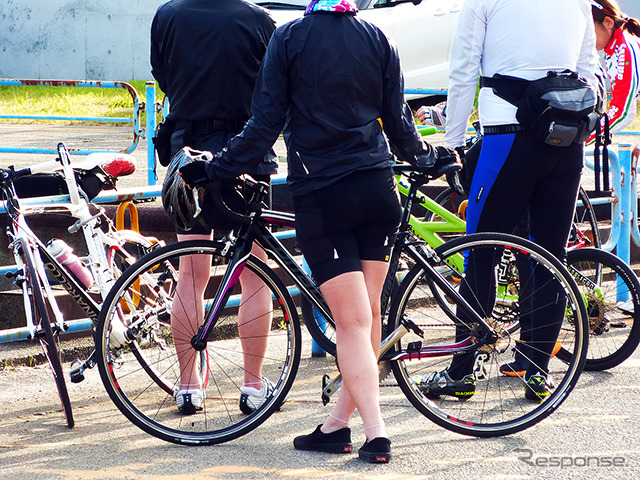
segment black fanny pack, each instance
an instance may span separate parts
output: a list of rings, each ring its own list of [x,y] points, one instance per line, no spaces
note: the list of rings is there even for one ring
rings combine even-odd
[[[158,161],[163,166],[168,166],[171,160],[171,138],[176,126],[176,121],[168,115],[156,128],[155,133],[153,138],[153,142]]]
[[[516,118],[522,127],[538,140],[553,146],[566,147],[574,143],[584,143],[595,129],[600,115],[598,105],[600,101],[596,92],[587,81],[574,72],[566,71],[559,73],[550,70],[545,77],[531,81],[515,77],[496,74],[492,77],[481,77],[480,87],[490,87],[496,95],[517,107]]]

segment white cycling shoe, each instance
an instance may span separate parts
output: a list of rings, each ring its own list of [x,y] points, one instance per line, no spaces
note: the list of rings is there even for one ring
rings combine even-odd
[[[174,396],[178,410],[178,411],[184,415],[192,415],[203,409],[206,396],[206,391],[203,389],[186,389],[184,390],[174,390]]]
[[[246,414],[250,414],[259,409],[271,395],[276,387],[274,385],[270,380],[263,376],[262,383],[262,388],[258,390],[252,387],[247,387],[245,386],[241,387],[241,393],[239,407],[242,412]]]

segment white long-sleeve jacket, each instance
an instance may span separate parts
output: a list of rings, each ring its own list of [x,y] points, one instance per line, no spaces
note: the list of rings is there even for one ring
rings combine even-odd
[[[569,70],[576,71],[593,85],[597,85],[595,74],[599,62],[595,47],[596,37],[589,0],[467,0],[462,10],[452,48],[450,63],[450,81],[448,94],[445,145],[451,149],[464,145],[469,116],[472,111],[479,75],[490,77],[497,73],[532,80],[544,77],[549,70]],[[518,123],[515,117],[516,107],[495,95],[490,88],[482,88],[478,97],[480,121],[483,126]]]

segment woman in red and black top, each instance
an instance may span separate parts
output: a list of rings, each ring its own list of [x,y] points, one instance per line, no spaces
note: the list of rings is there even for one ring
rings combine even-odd
[[[635,117],[637,106],[640,95],[640,21],[622,13],[619,6],[615,0],[592,0],[592,11],[595,24],[596,38],[596,46],[599,51],[604,50],[605,58],[604,70],[611,83],[611,101],[607,114],[609,118],[611,134],[620,131],[631,123]],[[590,140],[594,139],[593,135]]]

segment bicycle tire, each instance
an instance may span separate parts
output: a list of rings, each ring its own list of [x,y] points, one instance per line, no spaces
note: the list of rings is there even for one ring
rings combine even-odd
[[[593,207],[586,191],[580,186],[577,199],[581,201],[582,206],[577,206],[574,215],[574,224],[578,226],[583,233],[587,232],[586,235],[591,241],[588,247],[600,248],[602,246],[598,223],[594,207]]]
[[[36,336],[51,367],[59,396],[68,427],[73,428],[75,423],[67,387],[64,376],[59,348],[58,333],[56,328],[55,334],[50,319],[49,308],[42,292],[44,288],[40,277],[37,272],[30,248],[23,241],[22,248],[22,253],[26,269],[27,282],[30,290],[34,308],[33,312],[35,313],[38,320],[38,329]]]
[[[596,214],[586,191],[580,186],[578,194],[578,198],[583,206],[577,206],[574,215],[573,224],[587,237],[589,242],[588,246],[596,248],[601,248],[601,239]],[[469,198],[465,195],[460,195],[450,187],[447,187],[435,197],[434,201],[465,220],[466,214],[466,202]],[[427,210],[424,216],[424,222],[439,221],[441,217],[437,217],[434,212]],[[454,236],[448,233],[445,238],[449,239]],[[572,235],[578,233],[572,230]]]
[[[335,324],[332,318],[328,320],[317,310],[306,296],[301,295],[300,301],[301,307],[302,318],[306,327],[313,339],[319,347],[332,356],[336,357],[336,339]]]
[[[210,261],[205,255],[217,261],[212,266],[212,278],[225,272],[227,265],[218,265],[224,245],[217,242],[197,240],[175,243],[155,250],[140,259],[123,273],[110,292],[103,305],[97,330],[98,346],[97,362],[102,380],[111,399],[121,412],[134,424],[148,433],[169,442],[187,445],[217,444],[231,440],[247,433],[261,424],[275,411],[281,407],[295,377],[301,354],[301,335],[299,321],[292,298],[283,283],[266,264],[251,255],[244,267],[262,279],[271,298],[268,312],[260,312],[256,317],[272,316],[262,374],[275,384],[275,391],[260,408],[248,415],[242,414],[238,405],[243,373],[243,360],[237,330],[237,304],[233,304],[240,289],[235,287],[214,328],[214,333],[205,350],[207,370],[206,379],[202,379],[207,393],[202,412],[189,416],[183,416],[178,413],[172,393],[180,381],[180,372],[173,334],[169,324],[170,309],[181,302],[177,295],[171,297],[161,292],[173,292],[172,287],[162,284],[166,280],[172,282],[172,275],[165,276],[165,269],[178,268],[179,258],[185,256],[194,261]],[[130,287],[137,279],[143,284],[142,291],[151,286],[156,293],[148,304],[143,294],[137,306],[131,305],[133,318],[139,320],[129,324],[137,327],[135,341],[117,349],[110,346],[110,325]],[[131,352],[131,345],[139,346],[147,361],[142,363]],[[155,380],[158,375],[162,375],[163,383],[172,386],[170,394]],[[151,376],[145,368],[145,364],[152,365],[157,373]],[[189,354],[195,354],[195,350],[189,345]]]
[[[634,352],[640,342],[640,282],[631,268],[617,256],[604,250],[593,248],[582,248],[568,252],[567,262],[586,303],[589,320],[589,346],[584,370],[603,370],[612,368],[622,363]],[[557,355],[562,358],[566,358],[566,353],[562,349]]]
[[[516,342],[522,298],[510,299],[511,292],[495,299],[489,312],[478,312],[500,333],[494,342],[480,342],[480,331],[476,329],[474,348],[476,361],[472,368],[475,378],[475,394],[465,402],[452,397],[428,398],[418,386],[430,372],[441,370],[449,365],[453,355],[461,349],[456,346],[456,329],[450,312],[443,312],[439,303],[448,296],[442,291],[437,296],[432,293],[434,286],[421,266],[415,266],[405,278],[393,302],[387,335],[406,318],[411,320],[423,330],[424,339],[410,331],[396,344],[390,361],[392,370],[399,386],[412,405],[433,422],[447,429],[461,434],[480,437],[492,437],[512,434],[534,425],[555,411],[575,385],[583,368],[586,357],[588,333],[585,307],[576,284],[564,266],[549,253],[532,243],[510,235],[481,233],[456,238],[436,249],[437,267],[455,289],[468,282],[468,278],[458,274],[448,261],[454,255],[465,254],[470,265],[482,251],[496,257],[507,248],[522,259],[528,260],[527,265],[545,270],[536,270],[540,275],[546,272],[563,288],[554,287],[554,294],[565,291],[568,301],[567,314],[563,320],[560,336],[568,352],[567,364],[555,357],[550,360],[549,371],[553,378],[560,381],[549,397],[539,404],[525,399],[523,378],[501,375],[499,367],[513,360],[512,349]],[[539,318],[547,318],[541,309]],[[560,303],[560,316],[565,311]],[[487,275],[479,280],[486,283]]]

